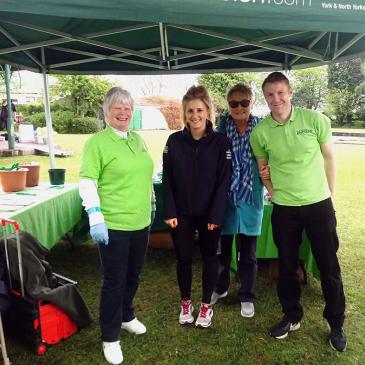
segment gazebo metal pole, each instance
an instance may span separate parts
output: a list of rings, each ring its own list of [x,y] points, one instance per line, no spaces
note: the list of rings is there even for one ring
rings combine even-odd
[[[50,163],[50,167],[51,169],[55,168],[54,146],[53,145],[53,131],[51,114],[50,110],[49,93],[48,80],[48,76],[45,69],[43,69],[42,74],[43,74],[44,90],[44,103],[46,120],[47,132],[47,139],[49,151]]]
[[[8,148],[10,149],[14,149],[15,142],[14,137],[14,126],[13,113],[11,100],[10,87],[10,66],[11,65],[5,64],[5,81],[7,100],[7,111],[8,109],[7,118],[7,124],[8,144]]]

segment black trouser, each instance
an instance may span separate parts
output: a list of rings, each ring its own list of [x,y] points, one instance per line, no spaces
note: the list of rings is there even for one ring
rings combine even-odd
[[[238,256],[238,274],[240,279],[241,285],[239,292],[239,298],[241,302],[253,302],[255,298],[254,290],[257,273],[256,246],[257,236],[250,236],[243,234],[237,234],[236,241]],[[228,290],[230,283],[230,269],[233,235],[222,235],[220,241],[220,254],[218,255],[219,263],[219,275],[216,287],[216,293],[221,294]]]
[[[210,303],[211,298],[217,279],[218,269],[217,248],[221,230],[220,227],[213,230],[207,230],[208,221],[207,217],[178,217],[178,223],[177,227],[171,230],[172,237],[175,249],[177,260],[177,277],[182,299],[191,299],[192,263],[194,243],[195,231],[198,231],[200,250],[203,262],[202,279],[202,287],[203,291],[202,300],[203,303]]]
[[[339,245],[338,237],[336,231],[336,218],[331,199],[327,199],[317,203],[304,206],[282,206],[274,204],[271,220],[274,240],[279,252],[279,278],[277,288],[279,298],[285,317],[288,321],[295,322],[299,321],[303,315],[303,310],[300,301],[301,290],[297,272],[299,261],[299,248],[304,228],[311,244],[312,251],[320,272],[322,291],[324,296],[325,304],[323,315],[331,326],[342,326],[344,321],[345,301],[339,263],[336,255]]]
[[[98,245],[103,272],[103,278],[101,290],[100,309],[100,321],[102,341],[109,342],[113,342],[119,340],[121,323],[130,321],[135,318],[133,300],[139,285],[140,279],[140,275],[144,261],[148,240],[149,226],[141,230],[130,231],[109,230],[109,245]]]

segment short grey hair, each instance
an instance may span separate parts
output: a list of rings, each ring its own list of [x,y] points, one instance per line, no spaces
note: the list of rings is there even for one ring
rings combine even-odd
[[[130,93],[126,90],[119,87],[112,87],[107,93],[104,100],[103,105],[103,109],[105,120],[108,121],[108,117],[110,110],[113,105],[117,103],[121,103],[129,105],[133,112],[134,106],[134,101]]]

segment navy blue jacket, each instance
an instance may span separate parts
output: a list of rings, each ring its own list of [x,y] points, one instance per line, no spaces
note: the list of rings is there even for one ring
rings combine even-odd
[[[197,217],[208,217],[208,223],[222,225],[224,218],[225,208],[230,185],[231,171],[231,155],[229,139],[225,135],[213,131],[211,122],[208,122],[206,135],[199,140],[194,140],[188,128],[172,134],[168,138],[163,155],[163,180],[164,202],[164,219],[178,218],[180,216]]]

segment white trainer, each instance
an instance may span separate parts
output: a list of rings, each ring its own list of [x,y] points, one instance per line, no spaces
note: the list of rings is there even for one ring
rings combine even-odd
[[[241,316],[244,317],[249,318],[253,317],[255,313],[254,308],[254,304],[251,302],[241,302]]]
[[[116,341],[114,342],[104,342],[102,343],[104,356],[107,362],[111,364],[116,365],[121,364],[123,361],[123,356],[122,351],[120,345],[120,341]]]
[[[228,295],[228,291],[223,292],[225,293],[219,294],[218,293],[214,291],[212,294],[211,299],[210,305],[211,303],[211,305],[215,304],[218,300],[227,296]]]
[[[201,306],[199,314],[195,323],[195,326],[198,327],[207,328],[211,326],[212,319],[213,315],[213,310],[211,306],[211,305],[206,304],[202,303]]]
[[[130,333],[138,335],[146,333],[147,330],[144,324],[140,322],[137,318],[134,318],[134,319],[128,322],[123,322],[121,326],[121,329],[128,331]]]
[[[179,316],[179,322],[181,325],[194,323],[193,322],[194,320],[193,313],[194,309],[192,305],[191,300],[182,300],[181,303],[181,310]]]

